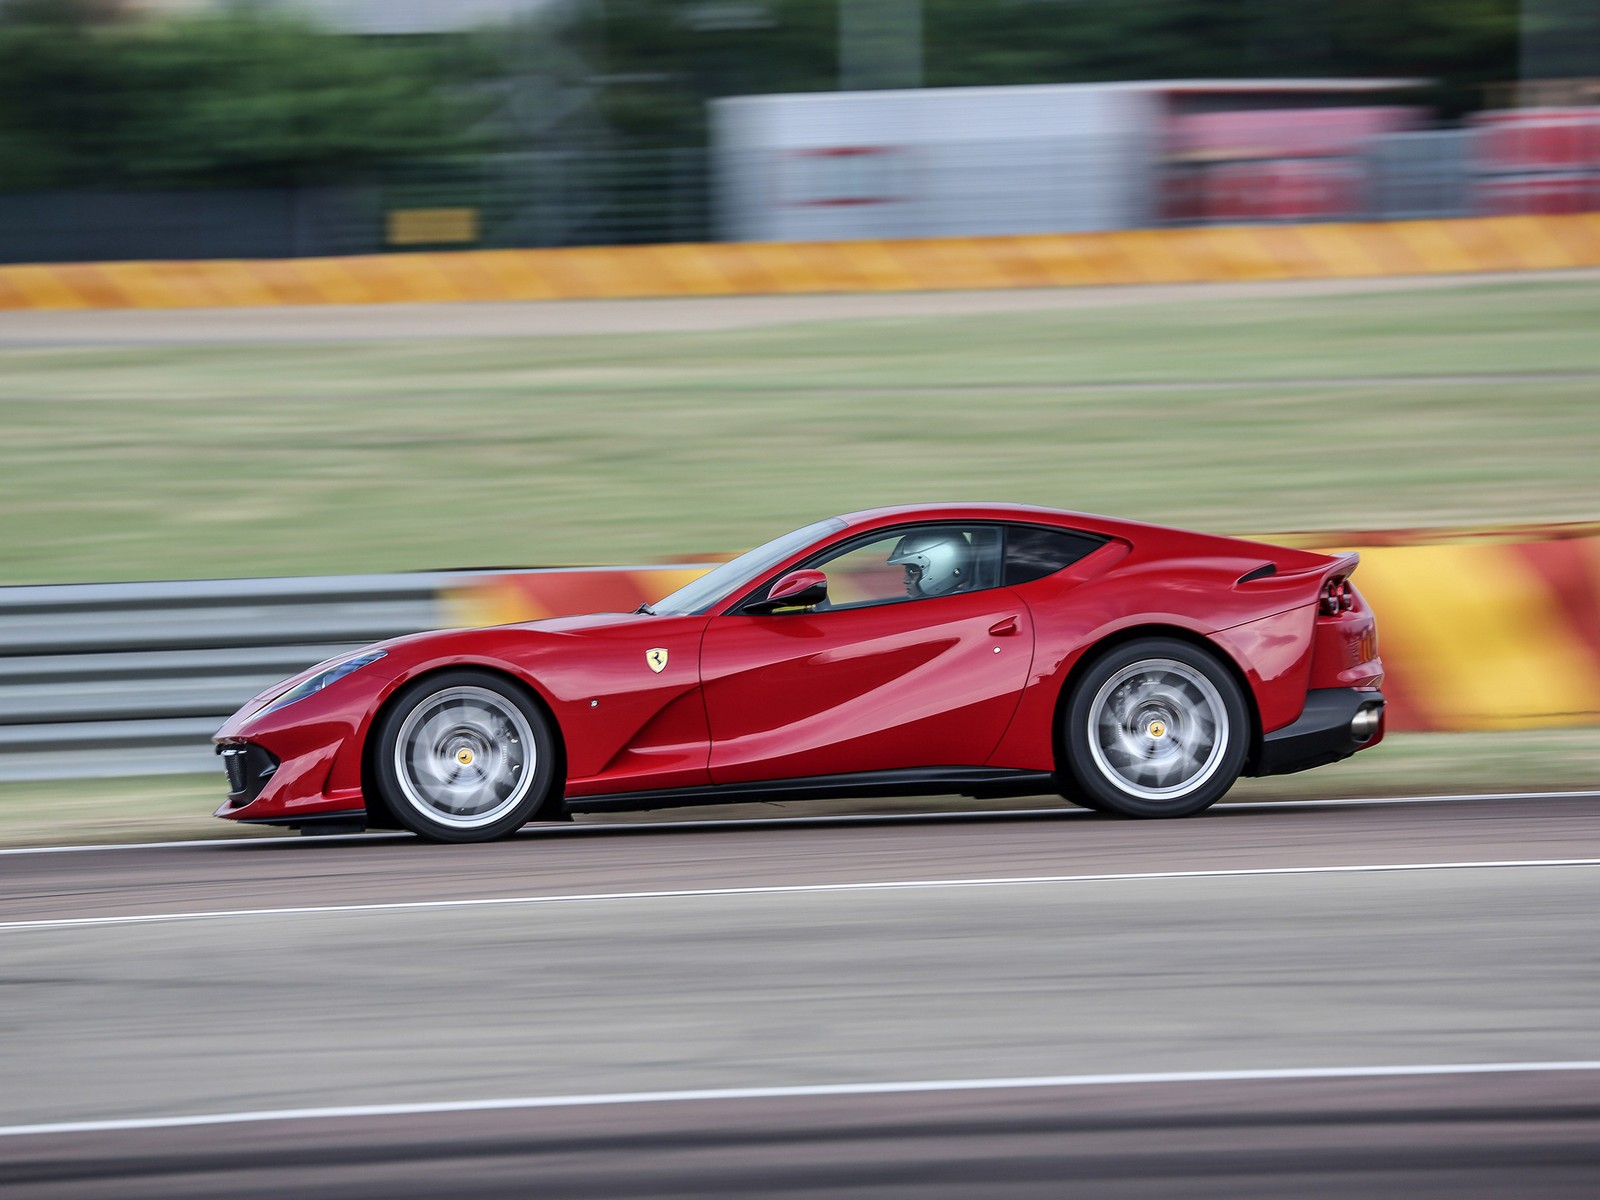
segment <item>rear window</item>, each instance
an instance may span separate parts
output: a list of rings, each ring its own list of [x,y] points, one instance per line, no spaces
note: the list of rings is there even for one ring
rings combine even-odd
[[[1050,575],[1077,561],[1104,544],[1104,539],[1090,535],[1064,530],[1031,526],[1008,526],[1004,556],[1004,583],[1009,586],[1027,583]]]

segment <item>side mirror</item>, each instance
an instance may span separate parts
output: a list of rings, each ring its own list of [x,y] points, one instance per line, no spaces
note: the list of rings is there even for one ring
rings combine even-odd
[[[825,601],[827,597],[827,579],[822,571],[804,569],[794,571],[782,577],[773,585],[765,599],[746,605],[744,610],[749,613],[771,613],[780,609],[810,607]]]

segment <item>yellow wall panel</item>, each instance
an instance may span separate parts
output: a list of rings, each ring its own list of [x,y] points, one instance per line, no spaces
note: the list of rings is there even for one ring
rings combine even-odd
[[[0,309],[149,308],[291,304],[421,302],[826,292],[939,290],[1213,281],[1237,281],[1600,267],[1600,214],[1380,223],[1229,226],[1074,234],[794,244],[724,244],[433,252],[328,259],[0,266]]]

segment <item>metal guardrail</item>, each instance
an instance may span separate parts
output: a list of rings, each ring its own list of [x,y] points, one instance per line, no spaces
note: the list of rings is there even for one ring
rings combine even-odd
[[[474,578],[466,573],[0,588],[0,781],[210,771],[218,768],[208,739],[225,718],[261,689],[314,663],[372,641],[446,624],[441,594]]]

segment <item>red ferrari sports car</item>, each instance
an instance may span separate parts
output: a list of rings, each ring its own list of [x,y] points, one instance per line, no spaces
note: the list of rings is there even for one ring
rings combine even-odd
[[[434,841],[482,841],[568,814],[759,799],[904,794],[1021,795],[1055,791],[1086,807],[1137,818],[1199,813],[1226,793],[1238,776],[1293,772],[1339,760],[1382,740],[1385,708],[1374,618],[1350,581],[1357,555],[1334,556],[1096,516],[1005,504],[884,508],[820,521],[755,548],[641,610],[400,637],[316,666],[254,698],[214,735],[231,787],[219,817],[280,825],[402,827]]]

